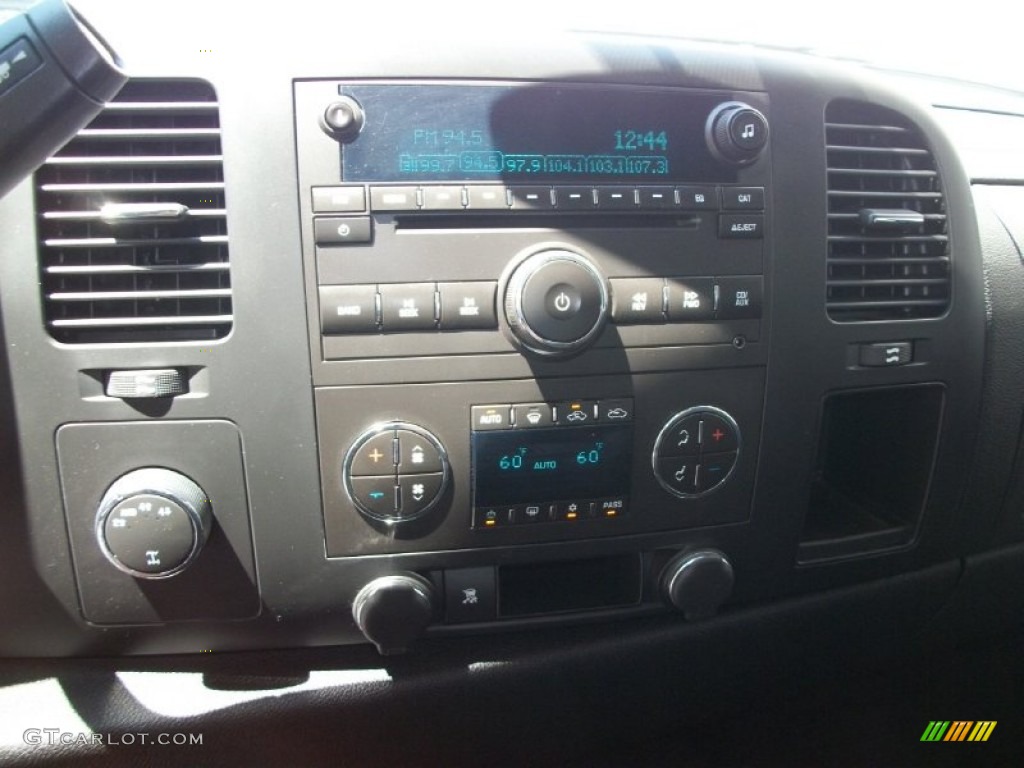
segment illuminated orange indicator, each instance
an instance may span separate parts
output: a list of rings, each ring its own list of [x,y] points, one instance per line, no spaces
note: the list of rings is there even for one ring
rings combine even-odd
[[[606,517],[615,517],[617,514],[617,510],[613,509],[608,509],[605,511]]]
[[[489,519],[485,521],[485,526],[490,527],[492,527],[496,525],[496,520],[492,519]]]

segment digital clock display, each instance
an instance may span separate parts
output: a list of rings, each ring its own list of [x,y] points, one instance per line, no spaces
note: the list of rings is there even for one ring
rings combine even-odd
[[[721,166],[713,161],[703,142],[703,122],[719,97],[670,89],[572,84],[462,85],[344,85],[339,91],[361,103],[367,119],[359,137],[342,147],[342,176],[344,181],[421,182],[466,181],[499,181],[516,184],[570,181],[668,183],[679,181],[728,181]]]
[[[474,500],[475,505],[506,505],[628,495],[631,466],[632,427],[620,424],[595,427],[560,427],[549,429],[524,429],[473,432]]]

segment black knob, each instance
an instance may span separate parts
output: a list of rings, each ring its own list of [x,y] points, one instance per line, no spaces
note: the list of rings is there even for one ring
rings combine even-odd
[[[181,572],[195,560],[208,537],[212,518],[211,502],[204,491],[193,481],[180,473],[161,468],[145,468],[130,472],[120,478],[108,488],[100,503],[96,519],[96,535],[100,548],[111,563],[122,571],[138,578],[155,579],[166,578]]]
[[[719,550],[708,549],[681,553],[667,564],[661,574],[661,586],[664,599],[675,608],[683,612],[688,620],[707,618],[715,615],[720,607],[731,595],[734,582],[733,568],[727,557]]]
[[[375,579],[361,589],[353,602],[352,613],[356,624],[369,641],[373,643],[382,655],[391,655],[405,652],[413,641],[422,635],[434,618],[434,594],[432,586],[424,579],[416,574],[407,573],[386,576]]]
[[[550,356],[569,355],[581,351],[599,335],[607,319],[609,294],[604,278],[588,258],[577,252],[559,247],[534,252],[515,264],[507,280],[504,295],[505,316],[514,341],[522,347],[539,355]]]
[[[356,138],[362,129],[365,119],[364,113],[360,104],[350,97],[342,96],[328,106],[321,117],[320,123],[323,130],[334,139],[343,142],[347,142]]]
[[[741,102],[727,102],[716,107],[708,117],[705,129],[706,142],[713,155],[720,160],[731,165],[747,165],[755,161],[766,145],[768,137],[768,122],[764,115],[756,109]]]

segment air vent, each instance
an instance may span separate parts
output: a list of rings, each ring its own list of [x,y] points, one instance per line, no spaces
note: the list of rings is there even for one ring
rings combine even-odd
[[[204,81],[132,79],[92,123],[85,128],[35,174],[41,273],[46,325],[53,338],[65,343],[92,343],[205,340],[224,337],[233,325],[218,106],[213,88]]]
[[[848,100],[830,103],[826,113],[828,193],[828,256],[827,307],[830,318],[842,322],[927,318],[941,316],[948,309],[950,294],[950,258],[945,204],[934,159],[919,129],[901,114],[873,105]]]

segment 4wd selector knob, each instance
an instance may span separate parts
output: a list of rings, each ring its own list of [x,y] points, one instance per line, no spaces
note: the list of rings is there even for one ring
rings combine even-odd
[[[516,342],[534,353],[547,356],[568,355],[582,350],[598,336],[606,322],[608,310],[608,291],[605,280],[588,258],[564,247],[553,247],[533,253],[514,266],[505,286],[504,307],[507,322]]]
[[[177,472],[162,468],[143,468],[125,474],[110,486],[101,500],[96,519],[96,538],[103,553],[116,568],[138,578],[157,579],[172,576],[182,571],[194,561],[209,535],[212,515],[211,503],[205,492],[191,479]]]

